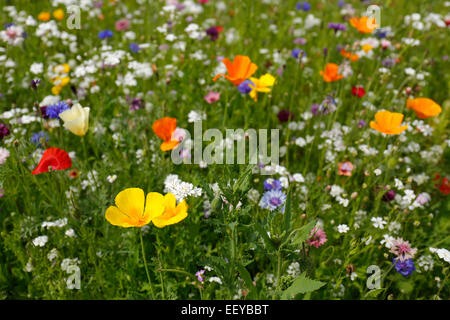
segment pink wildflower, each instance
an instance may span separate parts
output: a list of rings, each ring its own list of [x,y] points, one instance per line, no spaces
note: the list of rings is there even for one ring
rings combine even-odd
[[[399,238],[393,240],[392,242],[392,246],[390,250],[390,252],[396,255],[402,262],[406,260],[411,259],[413,258],[417,251],[417,248],[411,248],[411,246],[409,242],[404,240],[403,239],[399,237]]]
[[[204,98],[209,104],[211,104],[219,100],[220,96],[220,92],[214,92],[210,91]]]
[[[123,31],[128,29],[130,25],[130,22],[126,19],[120,19],[115,23],[115,27],[117,31]]]
[[[310,246],[315,246],[317,249],[320,245],[321,246],[327,242],[327,238],[325,232],[321,229],[316,228],[318,227],[314,227],[310,234],[311,238],[307,239],[307,241]]]

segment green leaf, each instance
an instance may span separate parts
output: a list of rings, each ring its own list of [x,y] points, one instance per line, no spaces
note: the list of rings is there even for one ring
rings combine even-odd
[[[313,229],[317,222],[318,221],[314,220],[302,227],[297,231],[293,241],[293,244],[299,246],[303,244],[303,242],[307,240],[308,239],[312,229]]]
[[[291,230],[292,207],[292,189],[290,189],[288,193],[285,207],[284,218],[284,230],[286,235],[282,240],[282,242],[284,242],[289,234]]]
[[[374,299],[381,293],[385,290],[385,288],[381,288],[379,289],[374,289],[367,292],[364,297],[366,299]]]
[[[244,281],[246,286],[249,290],[252,290],[254,287],[252,279],[250,274],[246,268],[239,262],[237,262],[237,268],[239,272],[239,273]]]
[[[264,242],[268,248],[272,249],[276,249],[276,248],[270,239],[267,233],[263,227],[260,224],[256,223],[255,224],[255,228],[263,239]]]
[[[326,284],[326,283],[315,280],[310,279],[305,276],[305,273],[303,273],[295,279],[293,283],[290,287],[283,291],[281,298],[285,300],[294,298],[297,294],[305,293],[314,291],[320,288]]]

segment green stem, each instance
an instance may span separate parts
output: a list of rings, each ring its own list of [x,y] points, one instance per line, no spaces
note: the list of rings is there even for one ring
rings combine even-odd
[[[146,272],[147,277],[150,287],[152,298],[154,301],[154,293],[152,284],[150,276],[148,269],[147,263],[146,259],[145,254],[144,244],[142,235],[142,231],[140,228],[140,239],[142,251],[143,259]]]
[[[160,242],[159,235],[157,232],[156,236],[158,248],[157,249],[158,260],[160,265],[160,269],[162,269],[162,265],[160,255],[160,251],[161,247]],[[162,272],[160,272],[160,277],[161,287],[162,299],[165,300],[165,288],[163,276]]]
[[[280,277],[281,271],[282,259],[281,252],[279,249],[277,252],[277,270],[276,287],[276,291],[278,292],[280,285]]]

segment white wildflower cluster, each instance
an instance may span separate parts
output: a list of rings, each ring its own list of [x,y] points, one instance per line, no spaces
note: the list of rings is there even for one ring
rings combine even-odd
[[[417,13],[412,13],[414,14],[404,16],[404,24],[413,28],[417,30],[424,31],[430,30],[431,26],[436,26],[440,28],[446,28],[446,24],[444,18],[441,14],[431,13],[422,18],[421,14]]]
[[[287,273],[288,275],[295,278],[296,277],[299,275],[300,275],[300,264],[297,262],[293,262],[288,266]]]
[[[48,241],[48,236],[44,235],[43,236],[39,236],[32,240],[33,245],[37,247],[41,247],[45,246],[45,245]]]
[[[46,221],[41,224],[41,227],[44,228],[49,228],[56,227],[61,228],[67,225],[68,221],[68,219],[67,218],[63,218],[55,221]]]
[[[421,158],[426,161],[432,163],[436,163],[439,161],[443,154],[443,150],[442,146],[438,145],[433,145],[435,146],[430,147],[430,149],[421,151],[420,154]]]
[[[81,186],[83,190],[86,190],[88,188],[89,188],[94,192],[97,190],[98,174],[96,170],[92,170],[87,173],[87,177],[86,179],[81,181]]]
[[[409,189],[405,189],[404,191],[404,195],[402,196],[399,194],[398,193],[396,194],[394,199],[402,209],[404,209],[410,206],[416,198],[416,196],[413,190]]]
[[[422,255],[417,261],[417,272],[421,273],[423,271],[432,271],[434,266],[434,262],[432,256],[430,255]]]
[[[445,261],[450,264],[450,251],[444,248],[435,248],[431,247],[429,248],[430,252],[435,253],[439,256],[439,258],[444,260]]]
[[[349,203],[349,199],[346,199],[344,196],[345,190],[341,187],[337,185],[332,185],[330,188],[330,195],[340,204],[345,207],[347,207]]]
[[[188,115],[188,122],[191,123],[198,121],[206,120],[206,113],[200,110],[191,110]]]
[[[433,132],[434,129],[430,126],[427,124],[425,124],[423,120],[415,120],[412,122],[412,126],[414,126],[417,130],[417,131],[421,133],[425,136],[431,136]]]
[[[178,202],[182,201],[189,196],[197,197],[201,196],[202,189],[198,187],[194,187],[193,184],[186,182],[182,181],[176,174],[171,174],[166,177],[164,183],[165,187],[164,192],[173,194]]]

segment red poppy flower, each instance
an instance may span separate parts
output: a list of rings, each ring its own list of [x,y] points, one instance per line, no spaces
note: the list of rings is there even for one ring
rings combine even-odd
[[[363,88],[364,87],[358,86],[354,86],[352,89],[352,93],[353,95],[358,97],[361,98],[365,95],[366,92],[365,91]]]
[[[446,195],[450,194],[450,182],[448,178],[446,177],[444,177],[440,183],[435,184],[436,187],[445,195]],[[439,180],[440,178],[441,177],[437,174],[435,179],[433,180]]]
[[[50,170],[64,170],[70,168],[72,165],[71,159],[66,151],[56,148],[52,147],[45,150],[45,151],[38,165],[32,172],[33,175],[39,174],[44,172],[48,172]]]

